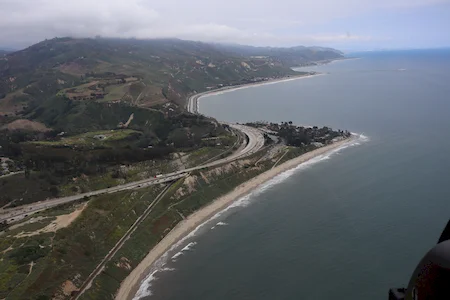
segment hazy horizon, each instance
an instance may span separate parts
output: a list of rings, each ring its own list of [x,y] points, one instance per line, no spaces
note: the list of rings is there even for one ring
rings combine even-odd
[[[450,0],[360,0],[341,0],[338,5],[332,0],[301,1],[287,0],[279,0],[275,3],[271,2],[229,0],[225,3],[217,1],[195,0],[189,2],[173,0],[160,1],[130,0],[126,2],[101,0],[94,2],[86,0],[71,0],[63,2],[54,0],[2,0],[2,8],[0,15],[0,47],[4,48],[21,49],[43,40],[57,36],[86,37],[100,36],[118,38],[176,38],[209,42],[246,44],[256,46],[273,46],[286,47],[300,45],[330,47],[346,51],[370,50],[384,48],[398,49],[403,48],[434,48],[450,46],[450,38],[443,29],[450,28]]]
[[[261,47],[284,48],[288,48],[300,46],[311,47],[315,47],[332,48],[340,51],[346,54],[369,52],[401,51],[430,50],[441,50],[450,49],[450,46],[432,47],[401,47],[397,48],[381,47],[368,48],[366,49],[362,48],[360,49],[356,48],[352,49],[338,48],[329,46],[309,45],[300,44],[291,46],[283,46],[261,45],[255,46],[250,44],[240,43],[223,43],[211,41],[212,42],[198,40],[194,40],[174,38],[145,38],[137,39],[132,37],[128,38],[102,37],[99,38],[106,39],[114,39],[131,40],[139,40],[146,41],[144,40],[172,39],[176,39],[186,41],[201,42],[205,43],[214,44],[234,46],[248,46]],[[88,38],[95,39],[95,37],[73,37],[69,36],[61,37],[56,37],[55,37],[42,40],[32,44],[21,47],[16,47],[4,46],[0,43],[0,50],[5,51],[11,52],[20,51],[45,40],[49,40],[57,38]]]

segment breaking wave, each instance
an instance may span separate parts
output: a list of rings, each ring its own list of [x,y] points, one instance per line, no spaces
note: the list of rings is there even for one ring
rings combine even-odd
[[[183,255],[185,251],[188,251],[192,249],[192,247],[196,245],[198,243],[196,242],[191,242],[188,244],[178,252],[174,255],[173,255],[171,259],[173,260],[171,261],[175,261],[179,256]]]
[[[152,282],[158,279],[156,275],[157,273],[174,271],[177,269],[173,268],[160,268],[162,269],[155,270],[146,277],[139,288],[139,289],[133,299],[133,300],[137,300],[141,298],[150,296],[152,295],[152,291],[151,290]]]
[[[187,241],[197,235],[200,230],[212,221],[217,219],[231,209],[238,207],[246,207],[259,195],[268,189],[284,181],[296,173],[309,168],[318,163],[328,160],[334,155],[347,148],[357,146],[370,141],[369,137],[368,137],[363,134],[353,133],[351,134],[357,138],[353,140],[325,153],[300,164],[296,167],[279,174],[248,194],[236,200],[230,205],[214,215],[210,218],[199,225],[187,235],[176,243],[158,259],[154,263],[150,273],[142,282],[140,287],[133,300],[139,300],[140,298],[153,295],[150,289],[153,281],[158,278],[154,275],[158,272],[169,271],[173,271],[174,269],[164,267],[170,255],[174,250],[179,248]],[[196,246],[197,242],[191,242],[170,258],[173,263],[181,256],[185,254],[184,252],[192,250],[192,246]],[[224,226],[228,225],[227,223],[220,221],[210,228],[213,229],[218,226]]]
[[[170,250],[169,250],[155,262],[154,266],[150,274],[142,281],[140,286],[136,294],[133,298],[133,300],[137,300],[142,298],[147,297],[152,295],[151,287],[153,282],[159,278],[155,274],[163,272],[175,271],[177,269],[173,268],[165,267],[167,261],[167,257]],[[172,261],[176,261],[176,259],[184,254],[184,252],[189,251],[198,243],[196,242],[190,242],[178,252],[170,258]],[[173,245],[170,249],[174,249]]]
[[[217,224],[211,227],[211,229],[213,229],[219,226],[227,226],[228,224],[229,223],[222,222],[218,222]]]

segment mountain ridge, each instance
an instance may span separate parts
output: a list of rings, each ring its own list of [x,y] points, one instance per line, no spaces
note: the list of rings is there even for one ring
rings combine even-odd
[[[185,107],[187,95],[227,85],[234,85],[295,75],[291,67],[305,65],[318,61],[337,59],[344,57],[337,49],[299,46],[287,48],[271,47],[257,47],[241,45],[226,45],[174,39],[157,39],[147,40],[125,39],[85,38],[78,39],[65,37],[46,40],[19,51],[0,56],[0,115],[9,116],[22,115],[57,96],[74,100],[93,100],[109,102],[120,102],[143,107],[158,107],[166,103],[173,103],[180,111]]]

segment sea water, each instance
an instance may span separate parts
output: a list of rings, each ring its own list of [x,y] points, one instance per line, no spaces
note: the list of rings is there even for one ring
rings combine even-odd
[[[377,52],[352,54],[360,59],[339,61],[327,65],[306,68],[326,75],[233,91],[200,99],[200,112],[224,121],[237,122],[264,120],[273,122],[292,121],[296,124],[327,126],[364,134],[351,146],[317,158],[297,168],[281,174],[239,201],[194,232],[166,257],[159,271],[153,271],[142,285],[137,299],[193,300],[204,299],[259,299],[356,299],[387,299],[388,288],[405,286],[420,259],[436,242],[450,215],[450,50],[417,50],[411,51]]]

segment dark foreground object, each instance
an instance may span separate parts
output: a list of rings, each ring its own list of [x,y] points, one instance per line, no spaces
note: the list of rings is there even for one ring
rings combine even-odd
[[[396,289],[391,289],[389,292],[389,300],[439,300],[450,299],[450,220],[442,233],[437,245],[428,252],[420,262],[413,274],[411,278],[407,289],[402,288]]]

